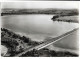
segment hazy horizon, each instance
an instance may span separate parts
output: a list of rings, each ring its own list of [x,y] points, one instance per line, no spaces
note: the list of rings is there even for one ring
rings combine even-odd
[[[32,1],[28,1],[26,2],[3,2],[1,8],[11,8],[24,9],[40,9],[51,8],[64,9],[76,9],[80,6],[78,6],[78,1],[77,3],[75,2],[69,2],[71,1],[67,2],[63,1],[62,2],[56,1],[50,2],[52,1],[34,1],[30,2]]]

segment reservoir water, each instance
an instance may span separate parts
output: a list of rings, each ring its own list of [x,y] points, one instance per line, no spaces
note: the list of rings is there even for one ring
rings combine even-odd
[[[54,37],[64,34],[62,33],[66,33],[66,32],[78,27],[78,24],[76,23],[71,23],[63,22],[59,22],[55,21],[54,23],[51,19],[54,15],[50,15],[40,14],[34,14],[30,15],[31,14],[27,15],[16,15],[6,16],[2,16],[2,27],[12,30],[12,31],[17,33],[21,35],[24,35],[29,37],[34,41],[41,41],[46,40],[50,37]],[[59,47],[66,48],[66,47],[69,48],[77,49],[78,47],[77,48],[78,44],[78,35],[77,31],[73,34],[71,35],[73,36],[69,36],[65,38],[61,41],[56,43],[55,45]]]

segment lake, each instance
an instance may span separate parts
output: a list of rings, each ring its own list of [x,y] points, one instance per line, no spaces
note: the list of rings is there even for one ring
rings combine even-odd
[[[17,33],[21,35],[24,35],[29,37],[34,41],[41,41],[48,40],[46,39],[50,37],[54,37],[64,34],[62,33],[66,33],[66,32],[78,27],[78,24],[77,23],[73,23],[61,22],[56,22],[58,21],[53,22],[51,19],[54,15],[39,14],[31,14],[27,15],[14,15],[8,16],[10,15],[6,16],[2,16],[2,27],[12,30],[12,31]],[[77,37],[78,33],[77,31],[73,34],[71,35],[73,36],[69,36],[60,41],[54,44],[59,47],[65,48],[68,47],[66,48],[78,49],[77,45],[78,47],[78,35]]]

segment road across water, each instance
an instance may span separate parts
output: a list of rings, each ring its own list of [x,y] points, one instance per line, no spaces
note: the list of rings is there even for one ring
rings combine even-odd
[[[56,42],[69,35],[73,32],[79,29],[78,28],[74,29],[70,31],[59,36],[54,38],[50,38],[50,39],[41,44],[27,49],[21,53],[13,57],[17,57],[22,55],[23,54],[28,53],[26,52],[30,51],[34,49],[39,50],[43,48],[52,44]]]

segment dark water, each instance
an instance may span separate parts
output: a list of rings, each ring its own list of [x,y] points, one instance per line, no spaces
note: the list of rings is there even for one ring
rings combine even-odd
[[[19,15],[5,16],[2,17],[2,27],[7,28],[22,35],[29,36],[31,38],[33,39],[31,40],[39,41],[43,41],[43,40],[48,38],[49,37],[55,37],[64,33],[78,27],[78,24],[77,23],[73,23],[61,22],[54,21],[56,22],[54,22],[50,19],[54,16],[52,15],[39,15],[35,14],[37,15]],[[60,46],[61,46],[65,48],[65,47],[70,48],[68,47],[77,48],[77,44],[78,38],[77,40],[77,36],[78,35],[73,34],[73,36],[66,37],[65,40],[63,40],[59,42],[55,45]],[[75,33],[77,34],[77,32]]]

